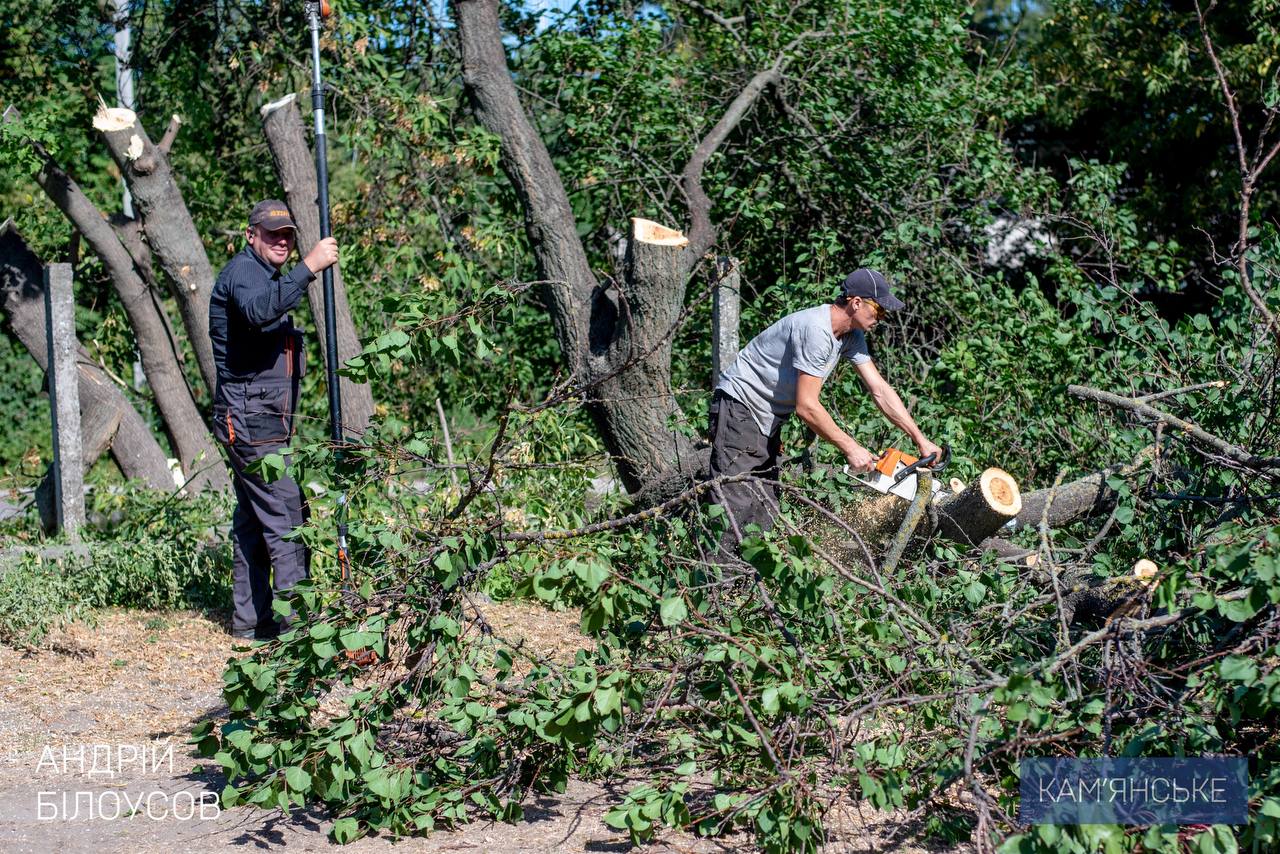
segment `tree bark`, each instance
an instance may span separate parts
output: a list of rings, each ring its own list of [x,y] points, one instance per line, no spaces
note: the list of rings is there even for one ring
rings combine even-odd
[[[108,448],[126,478],[143,482],[148,488],[168,490],[174,487],[165,454],[142,418],[104,371],[92,361],[87,352],[78,344],[78,389],[80,394],[83,462],[85,474]],[[0,225],[0,306],[3,310],[7,330],[19,340],[42,370],[47,370],[47,340],[44,320],[42,264],[25,243],[10,220]],[[47,473],[37,490],[36,502],[46,529],[51,529],[53,513],[51,480]]]
[[[216,373],[209,331],[209,303],[214,277],[203,242],[192,220],[165,155],[151,140],[133,112],[122,108],[104,108],[94,117],[94,127],[101,132],[113,159],[123,174],[141,219],[148,241],[170,281],[205,384],[211,397],[216,384]]]
[[[1130,477],[1149,463],[1155,454],[1156,446],[1152,445],[1142,450],[1132,463],[1114,465],[1057,487],[1032,491],[1022,496],[1022,507],[1014,521],[1015,528],[1039,525],[1046,505],[1050,500],[1048,522],[1049,528],[1059,528],[1081,517],[1108,513],[1115,505],[1116,493],[1106,482],[1110,476]]]
[[[146,285],[156,309],[164,323],[168,340],[180,364],[185,362],[184,355],[177,345],[178,337],[168,313],[160,301],[163,289],[154,271],[153,256],[150,248],[143,239],[143,229],[140,221],[121,214],[114,214],[109,219],[116,236],[129,254],[138,273]]]
[[[681,310],[684,287],[683,254],[688,241],[680,232],[643,219],[634,219],[625,261],[624,291],[597,289],[592,306],[590,347],[587,365],[597,407],[606,412],[619,472],[632,493],[654,479],[666,480],[677,474],[682,482],[694,479],[703,459],[686,436],[673,428],[673,422],[684,418],[671,388],[671,342]]]
[[[261,108],[264,131],[286,201],[298,230],[298,248],[303,255],[320,240],[319,212],[317,207],[318,187],[314,158],[306,137],[302,117],[296,103],[296,96],[292,94]],[[373,399],[369,384],[359,384],[342,376],[339,383],[342,400],[344,429],[358,435],[365,433],[373,416]],[[352,319],[340,268],[335,265],[333,272],[335,315],[339,364],[343,364],[361,352],[362,346]],[[325,321],[322,277],[317,277],[308,287],[308,298],[315,327],[322,335]],[[327,360],[327,351],[321,346],[322,359]]]
[[[501,165],[521,201],[530,245],[549,296],[548,307],[560,347],[571,370],[579,371],[586,350],[589,307],[599,286],[576,231],[576,224],[564,186],[545,146],[525,114],[507,66],[496,0],[460,0],[455,4],[464,86],[473,111],[482,126],[500,138]]]
[[[75,182],[37,145],[43,164],[35,179],[102,260],[120,297],[137,340],[144,369],[183,471],[190,480],[188,487],[194,491],[209,487],[224,491],[230,488],[230,479],[220,454],[199,412],[177,358],[176,350],[159,307],[112,228]]]

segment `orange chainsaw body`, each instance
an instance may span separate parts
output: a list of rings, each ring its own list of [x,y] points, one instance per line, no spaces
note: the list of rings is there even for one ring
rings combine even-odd
[[[892,447],[884,452],[876,463],[875,470],[890,478],[894,476],[898,463],[901,462],[904,466],[908,466],[918,461],[918,457],[912,456]]]

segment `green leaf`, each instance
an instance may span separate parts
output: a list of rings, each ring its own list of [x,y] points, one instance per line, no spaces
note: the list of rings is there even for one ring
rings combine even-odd
[[[761,706],[764,711],[769,714],[774,714],[779,711],[778,688],[775,686],[770,686],[764,690],[761,696]]]
[[[1256,682],[1258,675],[1258,668],[1255,662],[1246,656],[1236,655],[1229,655],[1219,663],[1219,675],[1224,679],[1249,684]]]
[[[660,606],[660,614],[662,622],[666,626],[675,625],[685,620],[688,615],[687,607],[682,597],[674,596],[663,600]]]
[[[611,687],[597,689],[594,694],[593,699],[596,710],[601,716],[605,716],[620,710],[621,706],[621,695],[617,689]]]
[[[290,766],[285,771],[285,777],[286,783],[290,790],[297,792],[305,792],[309,790],[311,785],[311,776],[299,766]]]
[[[592,592],[596,591],[609,576],[610,572],[609,566],[597,560],[590,560],[586,561],[579,561],[574,568],[574,572]]]
[[[356,820],[352,818],[343,818],[335,821],[330,831],[334,841],[340,844],[345,844],[357,838],[359,834],[359,826]]]

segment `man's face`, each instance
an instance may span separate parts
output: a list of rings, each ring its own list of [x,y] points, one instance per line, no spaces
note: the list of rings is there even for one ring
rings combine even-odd
[[[295,238],[295,230],[287,227],[273,230],[268,230],[260,225],[248,226],[247,236],[250,247],[264,260],[277,268],[281,267],[288,258],[294,246]]]
[[[850,319],[854,328],[866,332],[875,327],[884,316],[885,312],[883,308],[873,301],[862,297],[853,297],[850,302]]]

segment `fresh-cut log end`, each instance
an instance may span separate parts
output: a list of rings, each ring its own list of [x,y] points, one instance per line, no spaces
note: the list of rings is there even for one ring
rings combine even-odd
[[[99,131],[106,132],[127,130],[135,125],[137,119],[136,114],[127,108],[119,107],[108,107],[104,102],[100,102],[99,108],[93,119],[93,127]]]
[[[260,116],[264,118],[277,110],[289,105],[295,101],[297,97],[297,93],[289,93],[287,95],[263,105],[260,109]]]
[[[986,470],[975,483],[969,484],[957,495],[939,504],[939,531],[944,537],[962,543],[976,545],[994,534],[1022,509],[1021,495],[1016,480],[1004,470],[992,467]]]
[[[639,242],[650,244],[682,248],[688,244],[688,239],[682,232],[662,225],[653,221],[641,218],[632,218],[632,233],[633,239]]]

